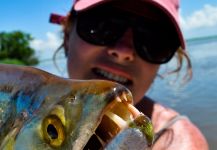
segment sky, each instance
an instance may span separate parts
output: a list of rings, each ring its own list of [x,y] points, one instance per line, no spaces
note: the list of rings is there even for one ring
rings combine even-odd
[[[0,0],[0,32],[9,32],[13,31],[18,30],[31,34],[34,39],[31,43],[31,46],[38,51],[38,53],[43,51],[44,55],[50,53],[50,50],[55,50],[61,43],[61,27],[57,25],[51,24],[49,22],[49,17],[52,12],[64,15],[68,12],[71,7],[73,0]],[[217,0],[181,0],[180,9],[180,20],[181,28],[183,32],[185,39],[189,39],[199,37],[217,35]]]

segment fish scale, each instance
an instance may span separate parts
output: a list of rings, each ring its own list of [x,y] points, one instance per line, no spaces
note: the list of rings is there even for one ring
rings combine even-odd
[[[153,135],[149,135],[152,133],[152,126],[150,120],[145,117],[142,125],[137,126],[136,122],[137,118],[135,120],[125,120],[121,117],[125,114],[130,115],[127,108],[127,104],[132,105],[132,96],[129,90],[120,84],[109,81],[97,80],[75,80],[62,78],[32,67],[9,65],[1,65],[0,66],[0,150],[32,150],[30,149],[39,150],[44,149],[48,150],[58,149],[73,149],[77,150],[84,149],[97,149],[95,144],[89,147],[89,145],[93,135],[100,145],[100,148],[113,146],[124,143],[137,143],[133,139],[128,137],[132,135],[137,139],[144,140],[143,145],[137,148],[148,147],[152,143]],[[122,132],[120,135],[127,135],[125,139],[121,136],[116,136],[117,132],[104,142],[102,137],[105,132],[109,132],[115,130]],[[132,133],[127,130],[120,128],[119,122],[112,117],[114,116],[124,121],[126,125],[133,124]],[[110,126],[106,130],[103,128],[105,124],[111,124],[112,120],[115,122],[117,129]],[[121,113],[115,109],[121,108]],[[147,126],[147,128],[141,128],[140,126]],[[107,119],[102,119],[108,114]],[[125,117],[129,119],[134,117]],[[99,134],[94,131],[100,131]],[[126,126],[126,128],[130,128],[130,126]],[[148,129],[149,131],[143,130]]]

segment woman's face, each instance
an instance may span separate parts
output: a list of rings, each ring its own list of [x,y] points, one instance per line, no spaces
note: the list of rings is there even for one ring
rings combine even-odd
[[[86,42],[80,38],[76,32],[75,25],[74,25],[69,35],[69,37],[66,41],[66,47],[68,54],[67,65],[69,77],[75,79],[103,79],[115,81],[120,83],[124,85],[131,90],[134,98],[134,102],[137,103],[141,99],[152,83],[156,75],[160,65],[153,64],[146,62],[139,57],[135,52],[132,41],[132,32],[130,28],[128,29],[122,37],[115,45],[111,47],[101,46],[94,45]]]

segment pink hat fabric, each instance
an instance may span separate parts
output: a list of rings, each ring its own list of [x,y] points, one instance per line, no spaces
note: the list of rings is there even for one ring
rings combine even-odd
[[[164,12],[168,16],[175,27],[179,37],[180,42],[180,46],[184,49],[185,49],[185,43],[184,38],[179,25],[179,0],[140,0],[142,3],[142,1],[147,2],[151,4],[157,8],[158,8]],[[104,3],[112,1],[113,0],[75,0],[73,7],[75,11],[80,11],[93,7],[97,5],[104,4]],[[136,0],[131,0],[134,1]]]
[[[160,10],[166,14],[171,22],[174,26],[178,35],[180,45],[184,50],[185,48],[185,41],[179,25],[179,0],[139,0],[137,1],[143,2],[143,1],[147,3],[147,2]],[[107,2],[116,1],[114,0],[74,0],[73,6],[72,6],[75,11],[81,11],[94,7],[98,5],[103,4]],[[57,14],[51,14],[50,18],[50,22],[52,23],[61,24],[65,18],[64,16],[61,16]],[[131,0],[130,1],[134,2],[137,0]]]

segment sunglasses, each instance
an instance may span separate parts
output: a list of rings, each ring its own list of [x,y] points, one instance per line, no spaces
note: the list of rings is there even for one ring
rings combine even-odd
[[[150,18],[147,18],[130,13],[125,11],[121,11],[121,10],[114,7],[107,7],[103,6],[105,7],[101,7],[78,13],[74,12],[74,16],[75,14],[77,19],[76,29],[79,36],[85,41],[92,44],[102,46],[114,46],[129,28],[131,28],[133,33],[133,40],[134,48],[139,57],[146,61],[150,63],[157,64],[163,64],[168,62],[174,55],[180,44],[177,39],[177,35],[174,34],[174,27],[161,21],[157,21]]]

